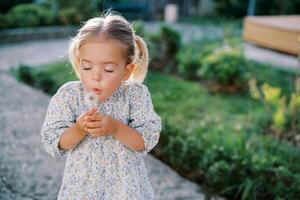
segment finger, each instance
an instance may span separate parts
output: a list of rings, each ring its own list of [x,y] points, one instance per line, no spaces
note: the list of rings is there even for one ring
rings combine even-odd
[[[92,128],[90,129],[99,128],[101,127],[101,123],[97,121],[93,121],[95,122],[85,122],[84,125],[86,128]]]
[[[89,115],[91,116],[86,116],[85,119],[87,121],[101,121],[101,117],[98,115]]]
[[[93,108],[88,111],[87,111],[85,115],[88,116],[93,115],[97,110],[95,107]]]

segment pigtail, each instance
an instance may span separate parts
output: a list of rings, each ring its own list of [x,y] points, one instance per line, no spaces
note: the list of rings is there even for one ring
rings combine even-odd
[[[148,69],[149,60],[149,56],[147,46],[143,39],[139,36],[134,36],[135,50],[134,58],[132,63],[136,66],[135,67],[128,81],[130,82],[134,82],[141,83],[143,82],[146,76]]]
[[[75,71],[76,76],[80,79],[80,74],[78,69],[79,63],[79,55],[78,51],[79,51],[78,45],[78,41],[76,37],[74,37],[70,42],[68,50],[68,57],[70,62],[72,66],[74,71]]]

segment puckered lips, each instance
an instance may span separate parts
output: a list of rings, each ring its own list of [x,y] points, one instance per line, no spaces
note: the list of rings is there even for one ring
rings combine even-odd
[[[98,88],[93,88],[93,92],[97,94],[97,95],[101,94],[101,90]]]

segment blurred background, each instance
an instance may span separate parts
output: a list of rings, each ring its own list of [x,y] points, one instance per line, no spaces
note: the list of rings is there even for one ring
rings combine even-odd
[[[143,37],[148,45],[151,60],[148,75],[144,83],[149,87],[155,109],[163,119],[163,131],[158,144],[146,158],[150,178],[159,199],[300,199],[300,45],[300,0],[280,1],[276,0],[154,0],[85,0],[0,0],[0,195],[0,199],[56,199],[63,173],[64,159],[50,158],[41,147],[40,130],[50,98],[62,84],[68,81],[77,80],[66,54],[69,40],[87,19],[101,15],[107,10],[117,11],[131,22],[137,34]]]

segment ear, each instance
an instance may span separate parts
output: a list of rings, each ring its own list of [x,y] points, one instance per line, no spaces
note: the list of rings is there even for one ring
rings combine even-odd
[[[125,71],[123,76],[123,80],[128,80],[135,67],[135,65],[131,63],[132,64],[128,64],[125,68]]]

